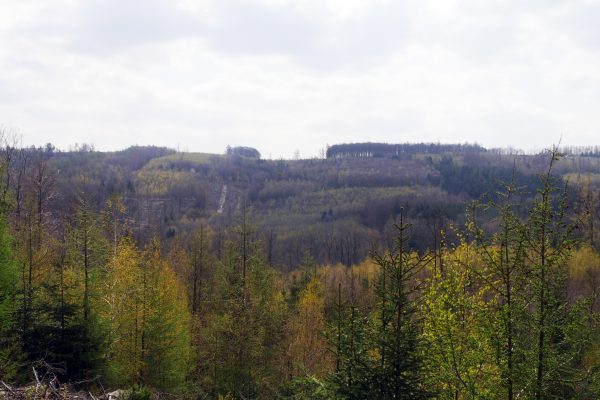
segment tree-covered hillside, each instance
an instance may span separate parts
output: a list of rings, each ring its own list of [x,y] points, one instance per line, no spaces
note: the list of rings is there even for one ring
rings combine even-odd
[[[14,150],[10,165],[11,185],[21,186],[42,167],[42,185],[47,185],[43,207],[54,214],[70,213],[77,197],[84,193],[94,211],[101,210],[109,198],[117,196],[126,204],[126,218],[135,222],[132,228],[136,237],[145,243],[155,235],[165,240],[174,239],[199,221],[205,221],[216,233],[215,250],[221,251],[223,231],[232,224],[241,207],[245,206],[252,217],[268,254],[268,263],[284,270],[292,269],[308,257],[319,263],[340,263],[350,265],[364,259],[372,246],[384,244],[400,209],[404,208],[407,220],[416,223],[410,246],[421,251],[434,247],[440,239],[435,232],[465,222],[465,205],[472,201],[495,199],[501,186],[515,179],[525,206],[538,186],[537,176],[545,166],[544,155],[526,155],[485,149],[476,145],[405,144],[399,145],[368,143],[330,146],[327,159],[287,160],[263,160],[255,149],[240,147],[230,148],[224,154],[180,153],[165,148],[137,147],[114,153],[95,152],[88,145],[79,151],[57,152],[51,147]],[[595,185],[600,172],[600,159],[581,155],[569,155],[555,170],[555,175],[568,179],[573,190],[584,181]],[[18,187],[15,198],[17,211],[22,208]]]
[[[165,148],[137,147],[114,153],[95,152],[89,147],[61,153],[50,145],[40,148],[2,147],[0,214],[0,381],[0,398],[80,391],[99,393],[106,389],[127,388],[130,399],[158,395],[180,398],[291,399],[502,399],[597,398],[600,394],[600,333],[598,295],[600,257],[597,232],[600,203],[600,159],[586,155],[560,155],[557,150],[533,155],[485,150],[454,151],[455,146],[405,146],[404,154],[388,156],[366,154],[304,160],[264,160],[248,148],[223,154],[179,153]]]

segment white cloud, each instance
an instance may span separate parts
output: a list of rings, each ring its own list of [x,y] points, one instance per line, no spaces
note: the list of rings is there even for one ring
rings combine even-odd
[[[228,143],[255,146],[265,155],[291,157],[297,148],[304,156],[315,155],[327,143],[359,141],[432,141],[453,142],[476,141],[486,146],[546,147],[563,134],[563,144],[596,144],[600,120],[595,109],[600,97],[600,32],[596,22],[600,8],[592,1],[545,1],[408,0],[404,1],[312,0],[213,0],[172,2],[167,0],[0,1],[0,13],[6,17],[0,32],[0,125],[18,128],[27,144],[42,144],[50,141],[64,148],[75,142],[91,142],[101,149],[117,149],[133,144],[155,144],[221,153]]]

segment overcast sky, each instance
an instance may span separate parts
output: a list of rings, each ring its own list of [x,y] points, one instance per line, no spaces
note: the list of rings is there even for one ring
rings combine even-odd
[[[183,150],[222,153],[227,145],[255,146],[266,158],[291,157],[297,149],[303,157],[316,156],[326,144],[369,141],[396,142],[476,142],[487,147],[545,148],[562,139],[562,144],[585,145],[600,144],[600,1],[569,0],[416,0],[412,1],[346,0],[47,0],[0,0],[0,127],[22,135],[24,145],[52,143],[63,150],[76,143],[90,143],[100,150],[116,150],[135,144],[163,145]]]

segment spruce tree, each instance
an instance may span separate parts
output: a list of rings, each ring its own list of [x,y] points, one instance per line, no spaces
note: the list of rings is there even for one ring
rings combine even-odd
[[[334,330],[332,337],[338,365],[337,369],[331,378],[334,390],[341,398],[352,399],[372,398],[377,399],[424,399],[432,396],[424,389],[423,378],[423,361],[421,357],[421,346],[420,321],[417,313],[421,295],[420,281],[417,275],[430,261],[429,257],[419,255],[407,249],[409,239],[408,232],[409,226],[404,221],[403,209],[401,211],[399,223],[395,225],[397,232],[393,248],[382,254],[373,252],[372,257],[380,269],[379,282],[377,288],[377,308],[369,315],[362,315],[356,307],[351,306],[348,311],[339,313],[337,326]]]
[[[0,212],[0,376],[3,376],[5,380],[11,380],[15,378],[18,372],[18,362],[21,356],[20,351],[20,342],[16,333],[16,289],[18,281],[17,267],[14,258],[12,248],[12,239],[8,231],[8,227],[4,215]]]

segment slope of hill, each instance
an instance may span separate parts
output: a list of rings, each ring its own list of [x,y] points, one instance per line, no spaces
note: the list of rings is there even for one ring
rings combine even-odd
[[[536,190],[537,175],[543,171],[547,161],[543,154],[529,155],[487,150],[475,145],[389,145],[369,143],[331,146],[327,159],[287,160],[263,160],[256,157],[246,157],[232,151],[224,155],[200,153],[178,153],[167,148],[137,147],[114,153],[103,153],[91,151],[50,152],[46,149],[28,149],[21,151],[12,166],[14,180],[22,170],[34,177],[42,164],[46,165],[48,210],[59,218],[66,218],[78,198],[85,197],[99,210],[112,195],[123,197],[132,229],[138,238],[145,240],[156,234],[164,238],[174,238],[201,220],[210,224],[217,233],[216,247],[223,243],[218,233],[236,222],[242,208],[246,208],[256,235],[261,237],[271,263],[287,270],[310,259],[319,263],[338,262],[349,265],[363,260],[371,248],[381,244],[402,207],[409,221],[415,223],[411,246],[420,250],[433,247],[440,239],[440,230],[446,228],[449,241],[453,239],[451,227],[464,224],[466,206],[472,201],[493,196],[500,187],[514,178],[521,187],[525,206]],[[589,176],[591,184],[599,184],[600,158],[578,155],[573,151],[557,165],[555,172],[576,183]]]

